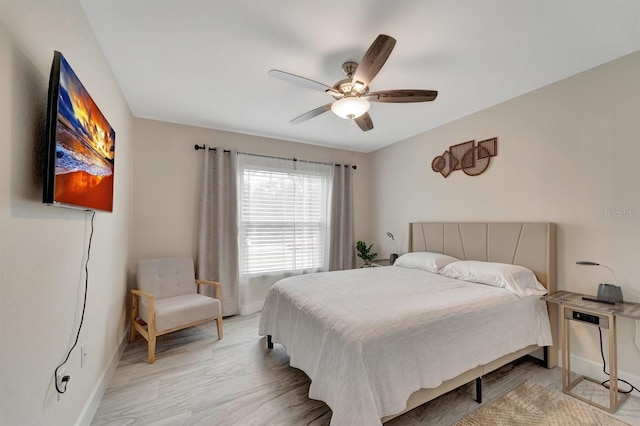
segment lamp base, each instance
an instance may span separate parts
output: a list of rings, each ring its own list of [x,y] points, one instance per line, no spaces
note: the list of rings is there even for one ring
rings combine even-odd
[[[611,284],[601,283],[598,288],[597,300],[602,302],[617,303],[623,303],[623,297],[621,287]]]

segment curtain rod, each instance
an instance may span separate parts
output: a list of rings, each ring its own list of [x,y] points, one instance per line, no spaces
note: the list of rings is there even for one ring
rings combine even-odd
[[[316,164],[321,164],[330,165],[341,166],[341,164],[337,164],[331,163],[321,162],[305,160],[299,160],[295,157],[291,158],[271,156],[265,155],[248,153],[242,152],[237,152],[240,154],[250,155],[267,158],[271,158],[285,160],[299,161],[304,162]],[[199,145],[195,144],[194,147],[195,150],[206,149],[206,145]],[[208,149],[211,151],[217,151],[217,149],[209,147]],[[232,152],[229,150],[225,150],[222,152],[228,153]],[[350,166],[354,169],[358,169],[356,165]],[[346,164],[343,166],[348,167]]]

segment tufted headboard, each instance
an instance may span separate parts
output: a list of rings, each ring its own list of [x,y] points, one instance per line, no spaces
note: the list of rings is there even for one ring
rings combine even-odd
[[[521,265],[533,271],[538,279],[547,289],[550,294],[556,292],[556,235],[554,223],[520,222],[410,222],[409,236],[409,251],[427,251],[447,254],[462,260],[477,260]]]

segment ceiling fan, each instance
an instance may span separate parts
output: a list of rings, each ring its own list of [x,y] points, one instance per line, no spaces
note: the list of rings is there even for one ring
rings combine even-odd
[[[341,66],[347,77],[331,86],[287,72],[275,69],[269,70],[269,75],[287,81],[303,85],[309,88],[324,91],[337,100],[304,113],[290,121],[294,124],[299,123],[315,117],[330,110],[340,117],[347,119],[353,119],[364,132],[373,129],[373,123],[368,111],[370,106],[368,102],[404,103],[433,101],[439,92],[430,90],[392,90],[369,92],[369,86],[371,82],[381,69],[390,55],[396,43],[395,39],[389,35],[380,34],[371,45],[359,63],[348,61]]]

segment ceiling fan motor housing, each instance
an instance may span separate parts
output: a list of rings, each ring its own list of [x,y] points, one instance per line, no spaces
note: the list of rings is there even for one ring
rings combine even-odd
[[[354,87],[353,76],[357,69],[358,63],[351,61],[343,62],[342,68],[345,73],[347,78],[339,81],[333,86],[333,89],[341,94],[335,93],[330,94],[336,99],[340,99],[345,96],[349,95],[356,96],[361,96],[366,95],[369,91],[369,87],[363,84],[359,87]]]

